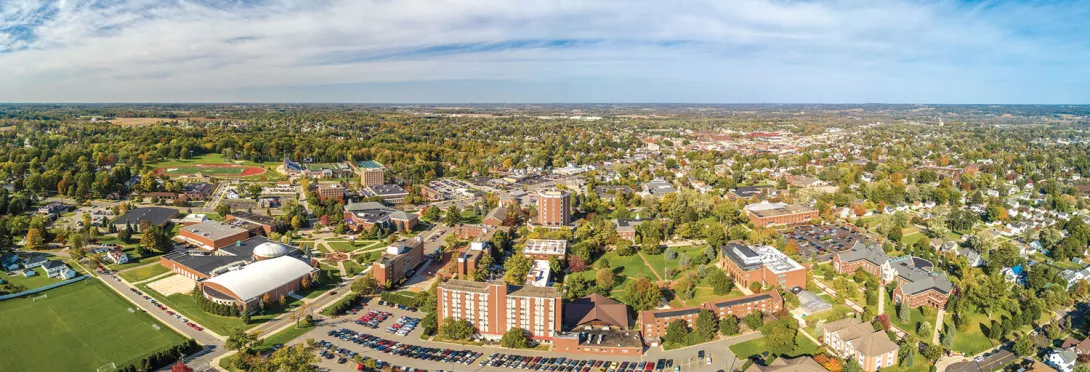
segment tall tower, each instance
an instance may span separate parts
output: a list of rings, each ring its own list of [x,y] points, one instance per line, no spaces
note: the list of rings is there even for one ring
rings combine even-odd
[[[544,226],[565,226],[570,223],[571,217],[570,191],[564,190],[551,189],[538,192],[538,223]]]
[[[382,164],[375,161],[364,161],[359,163],[359,170],[361,178],[361,185],[365,187],[381,185],[384,184],[384,168]]]

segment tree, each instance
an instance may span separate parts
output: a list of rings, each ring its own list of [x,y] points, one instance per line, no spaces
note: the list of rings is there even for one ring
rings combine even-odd
[[[898,318],[901,323],[906,324],[911,321],[910,310],[909,306],[906,302],[902,302],[897,304],[898,308]]]
[[[171,368],[171,372],[193,372],[195,371],[191,368],[187,366],[180,360],[179,359]]]
[[[595,283],[600,290],[608,292],[614,287],[615,283],[615,277],[612,269],[606,268],[597,270],[595,277]]]
[[[799,254],[799,245],[795,239],[790,239],[785,245],[783,250],[784,254],[793,256]]]
[[[918,335],[922,338],[930,338],[933,334],[934,329],[930,321],[924,321],[919,324],[917,331]]]
[[[216,213],[222,216],[225,216],[231,213],[231,208],[229,204],[221,203],[215,208]]]
[[[131,228],[127,226],[127,227],[119,231],[117,234],[119,240],[124,243],[128,243],[130,240],[132,236],[132,232]]]
[[[768,323],[761,327],[761,333],[766,337],[766,344],[769,352],[778,355],[789,353],[795,349],[795,340],[797,333],[798,322],[792,318],[782,318]]]
[[[716,266],[713,266],[707,269],[707,278],[708,282],[713,288],[713,294],[718,295],[724,295],[728,294],[733,290],[734,284],[732,280],[727,276],[723,270]]]
[[[526,281],[526,277],[532,268],[533,263],[531,259],[521,254],[517,254],[508,258],[504,265],[506,272],[503,279],[508,283],[514,285],[518,285],[523,283]]]
[[[862,368],[857,360],[854,359],[854,356],[846,360],[843,364],[842,372],[863,372]]]
[[[1015,342],[1012,349],[1018,356],[1022,357],[1026,357],[1032,355],[1034,350],[1034,346],[1031,337],[1019,337]]]
[[[762,286],[763,285],[759,282],[755,281],[749,285],[749,289],[753,292],[755,293],[757,292],[761,292]]]
[[[254,348],[263,344],[263,340],[259,338],[259,332],[247,332],[241,328],[233,328],[226,341],[225,346],[228,350],[233,350],[238,351],[243,354],[252,354]]]
[[[44,248],[44,239],[41,232],[38,228],[30,228],[27,233],[25,239],[26,240],[25,247],[28,250],[40,250]]]
[[[352,291],[364,295],[370,295],[374,294],[375,289],[378,284],[370,273],[353,281],[351,288]]]
[[[435,222],[439,220],[441,216],[441,212],[439,208],[435,207],[428,207],[424,213],[424,218],[429,221]]]
[[[743,323],[751,330],[757,330],[761,329],[763,324],[763,320],[762,315],[758,312],[751,312],[743,318]]]
[[[728,315],[719,321],[719,329],[722,334],[726,336],[730,336],[738,334],[740,331],[740,323],[739,318],[733,315]]]
[[[317,364],[319,360],[315,351],[316,347],[309,342],[306,343],[283,347],[277,350],[270,355],[266,362],[272,371],[293,371],[312,372],[318,370]]]
[[[619,256],[630,256],[636,253],[635,249],[630,241],[622,239],[617,242],[615,249]]]
[[[521,328],[512,328],[503,335],[501,339],[501,346],[509,348],[530,348],[530,341],[526,335],[527,332]]]
[[[446,318],[441,324],[439,328],[439,334],[445,338],[451,340],[467,340],[476,333],[474,326],[468,321],[463,319],[455,320],[452,318]]]
[[[684,345],[687,338],[688,338],[689,332],[686,321],[681,319],[677,319],[668,323],[665,335],[663,337],[663,341],[675,345]]]
[[[627,300],[627,304],[637,311],[642,311],[654,309],[660,305],[662,301],[662,290],[649,279],[645,277],[641,277],[631,282],[625,295]]]
[[[700,338],[701,342],[709,341],[715,338],[717,324],[714,314],[709,310],[704,309],[700,311],[694,324],[694,331]]]
[[[447,210],[444,219],[444,223],[449,226],[453,226],[461,223],[462,219],[461,210],[455,205],[451,205]]]

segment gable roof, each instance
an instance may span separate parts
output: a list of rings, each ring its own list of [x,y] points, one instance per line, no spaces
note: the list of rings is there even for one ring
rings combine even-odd
[[[570,329],[582,324],[594,321],[598,321],[622,328],[627,328],[629,323],[627,306],[597,293],[594,293],[590,295],[576,300],[564,306],[563,324]]]
[[[897,344],[889,340],[889,336],[884,332],[879,330],[875,330],[871,324],[862,322],[854,318],[847,318],[826,324],[825,331],[839,335],[840,339],[845,342],[850,342],[855,349],[857,351],[864,356],[871,357],[891,352],[900,348]]]
[[[873,243],[869,244],[861,240],[855,243],[849,250],[838,252],[837,254],[842,262],[852,262],[860,260],[865,260],[872,263],[877,266],[881,266],[890,260],[879,245]]]

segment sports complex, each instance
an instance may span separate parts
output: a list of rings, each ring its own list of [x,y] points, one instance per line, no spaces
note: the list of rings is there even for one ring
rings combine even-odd
[[[198,174],[217,177],[243,177],[259,175],[267,171],[261,167],[230,164],[193,164],[191,165],[181,165],[161,167],[156,169],[156,173],[173,177],[182,176],[192,176]]]
[[[17,371],[109,371],[138,362],[146,356],[183,342],[184,338],[122,298],[97,280],[85,280],[46,291],[41,294],[0,301],[0,316],[9,326],[0,328],[0,350],[20,352],[5,352],[0,365],[0,372]]]

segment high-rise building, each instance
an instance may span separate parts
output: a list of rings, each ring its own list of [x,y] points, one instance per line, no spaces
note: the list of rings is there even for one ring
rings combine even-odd
[[[561,329],[562,311],[562,300],[559,292],[553,287],[522,286],[524,287],[510,286],[502,282],[478,282],[453,279],[439,285],[437,295],[438,302],[437,311],[441,322],[447,319],[466,320],[473,324],[483,338],[497,340],[510,329],[520,328],[528,332],[529,336],[536,340],[552,340]]]
[[[421,237],[416,237],[395,243],[387,247],[385,254],[372,264],[372,275],[380,285],[388,287],[388,283],[396,284],[407,277],[418,266],[424,261],[424,243]]]
[[[566,190],[549,189],[538,192],[538,224],[548,227],[554,227],[565,226],[570,223],[571,215],[571,211],[570,192]]]
[[[383,185],[384,183],[384,169],[383,165],[375,161],[362,161],[358,163],[359,170],[361,177],[361,185],[365,187]]]

